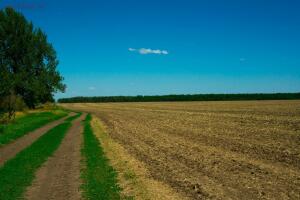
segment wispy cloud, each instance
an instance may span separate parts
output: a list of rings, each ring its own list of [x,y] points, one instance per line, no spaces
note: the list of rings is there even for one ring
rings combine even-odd
[[[87,88],[89,89],[87,90],[92,90],[90,91],[97,89],[93,86],[91,86]]]
[[[247,61],[245,60],[247,59],[243,58],[238,59],[241,61],[239,62],[242,62]]]
[[[130,51],[136,51],[136,49],[132,48],[127,49]]]
[[[134,48],[129,48],[128,50],[132,52],[136,52],[135,51],[143,55],[150,54],[166,55],[170,53],[166,50],[155,49],[145,48],[136,49]]]

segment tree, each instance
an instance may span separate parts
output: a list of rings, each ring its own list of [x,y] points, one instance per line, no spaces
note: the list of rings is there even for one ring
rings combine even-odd
[[[44,103],[48,101],[53,101],[53,94],[59,91],[64,92],[66,87],[62,82],[63,78],[56,69],[58,62],[54,48],[47,40],[46,34],[39,28],[35,28],[32,23],[27,21],[23,15],[12,8],[6,8],[0,12],[0,99],[1,99],[12,94],[22,98],[29,108],[35,108],[36,104]]]

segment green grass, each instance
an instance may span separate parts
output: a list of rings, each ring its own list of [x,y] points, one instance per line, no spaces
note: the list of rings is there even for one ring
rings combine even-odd
[[[43,112],[35,113],[31,113],[24,116],[18,118],[13,122],[10,123],[6,125],[0,125],[0,147],[5,144],[9,143],[20,137],[21,137],[26,134],[51,122],[61,118],[67,115],[67,112],[62,110],[57,110],[55,111]]]
[[[30,146],[16,155],[17,156],[5,163],[3,167],[0,168],[0,199],[7,200],[22,199],[22,196],[25,191],[26,187],[31,185],[32,180],[33,182],[35,172],[59,146],[66,133],[71,126],[71,122],[65,122],[55,127],[43,135]]]
[[[81,174],[83,181],[82,188],[85,199],[98,199],[102,200],[113,199],[120,199],[120,188],[117,183],[117,174],[115,170],[110,166],[108,160],[104,154],[103,150],[98,140],[94,134],[90,125],[91,118],[88,114],[84,122],[84,143],[83,147],[81,151],[84,158],[83,163],[84,163],[84,167]]]
[[[81,116],[82,113],[79,112],[77,113],[73,116],[69,117],[64,121],[66,122],[70,122],[77,118]]]

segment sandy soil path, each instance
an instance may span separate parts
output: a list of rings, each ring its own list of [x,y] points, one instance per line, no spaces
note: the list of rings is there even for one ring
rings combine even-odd
[[[70,199],[74,200],[81,199],[80,189],[80,165],[81,155],[80,150],[82,139],[82,130],[81,121],[85,118],[86,114],[82,114],[80,118],[74,120],[72,126],[63,140],[60,146],[56,151],[53,156],[48,159],[36,173],[36,177],[32,185],[27,190],[25,197],[26,199],[35,200],[53,199],[58,200],[65,200]]]
[[[8,160],[12,158],[18,153],[24,149],[29,146],[37,139],[45,133],[54,127],[60,124],[61,123],[68,117],[75,115],[75,113],[70,113],[69,115],[60,119],[50,123],[42,127],[35,130],[36,131],[31,132],[12,142],[0,148],[0,166],[1,166]]]

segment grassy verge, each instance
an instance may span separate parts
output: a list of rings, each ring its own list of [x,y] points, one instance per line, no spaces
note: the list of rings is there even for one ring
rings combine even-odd
[[[12,159],[5,163],[3,167],[0,168],[0,199],[6,200],[21,199],[26,187],[30,185],[34,178],[35,171],[46,161],[48,157],[52,155],[59,146],[61,142],[71,125],[71,122],[67,121],[55,127],[43,135],[30,146],[19,153]]]
[[[82,154],[84,158],[84,167],[82,171],[82,176],[83,182],[82,186],[83,192],[85,199],[120,199],[120,188],[117,183],[117,174],[115,170],[110,166],[108,160],[104,154],[103,150],[98,140],[93,133],[90,123],[91,119],[91,115],[87,115],[87,116],[84,122],[84,142],[82,150]]]
[[[55,111],[33,113],[32,113],[22,116],[18,118],[13,122],[8,124],[9,125],[0,125],[0,146],[9,143],[18,138],[21,137],[26,134],[51,122],[61,118],[67,115],[67,112],[62,110],[57,110]]]
[[[80,117],[82,113],[80,112],[77,113],[73,116],[69,117],[64,121],[66,122],[70,122],[79,117],[79,115]]]

